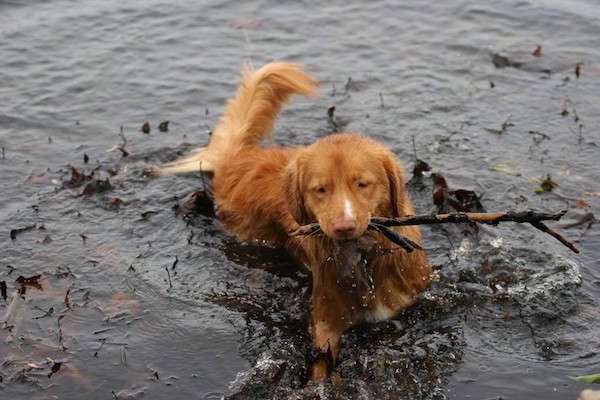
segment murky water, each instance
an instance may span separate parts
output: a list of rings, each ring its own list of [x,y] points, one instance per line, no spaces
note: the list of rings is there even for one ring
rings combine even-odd
[[[259,0],[254,2],[77,1],[0,1],[0,225],[0,280],[7,283],[6,300],[1,300],[0,393],[7,398],[230,398],[438,398],[575,399],[585,385],[568,377],[600,372],[598,296],[600,292],[598,210],[600,203],[599,169],[600,10],[593,0],[472,2],[378,2],[364,3]],[[234,93],[238,71],[246,57],[258,66],[273,60],[286,60],[309,65],[323,82],[320,98],[296,100],[279,119],[277,141],[282,144],[304,144],[335,129],[361,131],[389,145],[411,170],[416,155],[445,177],[451,187],[475,190],[488,211],[570,209],[557,228],[583,249],[579,256],[531,227],[509,224],[480,230],[478,237],[465,238],[457,227],[424,228],[425,244],[439,276],[420,304],[388,323],[358,327],[347,334],[333,384],[304,387],[309,356],[309,281],[282,252],[235,244],[212,217],[182,217],[173,210],[179,200],[204,186],[198,175],[150,179],[142,176],[144,163],[161,163],[187,151],[191,145],[205,144],[226,99]],[[412,191],[420,212],[433,211],[430,181]],[[535,194],[540,178],[549,174],[558,185],[551,193]],[[158,123],[169,120],[169,132],[159,132]],[[145,121],[150,122],[150,134],[139,131]],[[335,105],[335,124],[326,114]],[[71,166],[84,176],[73,176]]]

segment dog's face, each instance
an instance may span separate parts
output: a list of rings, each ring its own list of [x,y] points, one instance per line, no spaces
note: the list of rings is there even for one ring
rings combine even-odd
[[[362,236],[366,230],[373,216],[393,217],[413,213],[412,207],[407,200],[405,189],[404,171],[386,147],[364,136],[353,134],[340,134],[326,137],[299,151],[286,168],[282,177],[284,181],[284,194],[292,215],[299,224],[318,222],[326,235],[335,240],[353,239]]]

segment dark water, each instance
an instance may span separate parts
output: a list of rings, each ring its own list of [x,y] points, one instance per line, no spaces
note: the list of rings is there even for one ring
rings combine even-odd
[[[0,393],[1,398],[220,398],[370,398],[573,399],[587,386],[568,377],[600,372],[598,295],[600,291],[599,238],[596,221],[600,204],[599,168],[600,10],[594,0],[470,2],[359,2],[263,1],[250,2],[66,1],[0,1],[0,225],[0,280],[7,283],[7,299],[1,300]],[[298,272],[284,253],[235,244],[211,217],[183,218],[172,209],[180,199],[203,187],[198,175],[152,179],[143,177],[144,164],[170,160],[194,145],[204,145],[226,99],[231,96],[244,58],[258,66],[277,59],[309,65],[323,82],[321,98],[297,100],[279,120],[277,141],[282,144],[306,144],[338,127],[366,133],[389,145],[411,171],[415,154],[444,176],[451,187],[475,190],[488,211],[570,209],[561,223],[553,225],[583,249],[579,256],[531,227],[508,224],[465,239],[459,229],[424,228],[425,243],[439,278],[420,304],[389,323],[360,327],[347,334],[333,384],[304,387],[308,357],[309,278]],[[412,193],[421,213],[433,211],[429,181]],[[534,193],[548,173],[558,185],[551,193]],[[326,110],[335,105],[336,126],[328,120]],[[157,124],[169,119],[169,132],[159,132]],[[42,275],[23,286],[16,278]],[[145,121],[150,121],[150,134],[139,131]],[[72,175],[71,166],[84,175],[78,182]]]

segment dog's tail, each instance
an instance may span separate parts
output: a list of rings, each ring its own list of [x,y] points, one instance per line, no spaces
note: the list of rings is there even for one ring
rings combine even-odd
[[[272,138],[275,120],[283,105],[289,101],[290,97],[294,94],[308,95],[316,93],[318,81],[306,73],[300,65],[282,62],[274,62],[254,71],[248,64],[243,69],[240,85],[234,98],[228,101],[225,111],[212,135],[208,146],[198,154],[171,164],[157,172],[161,173],[179,173],[203,170],[208,171],[213,171],[219,168],[219,163],[224,162],[228,155],[236,152],[242,148],[250,146],[259,146],[262,140]]]

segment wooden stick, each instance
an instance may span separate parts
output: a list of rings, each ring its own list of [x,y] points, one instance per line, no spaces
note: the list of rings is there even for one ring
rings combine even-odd
[[[397,226],[449,223],[479,222],[497,225],[501,222],[506,222],[529,223],[536,228],[554,237],[574,252],[579,253],[580,251],[573,243],[562,236],[554,230],[548,227],[541,222],[548,220],[559,221],[568,210],[562,210],[554,214],[546,213],[538,213],[533,211],[498,213],[468,213],[460,212],[444,214],[418,215],[393,218],[377,217],[373,217],[368,229],[378,230],[391,240],[407,250],[411,252],[413,247],[417,247],[414,242],[392,230],[386,228]],[[301,226],[289,234],[291,237],[314,234],[319,232],[321,228],[317,223]]]

